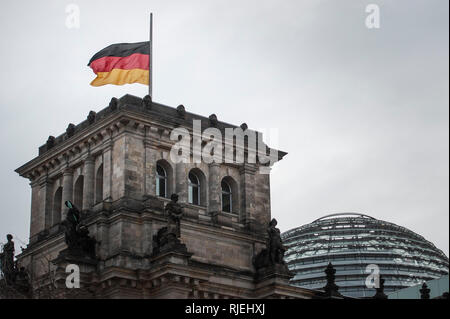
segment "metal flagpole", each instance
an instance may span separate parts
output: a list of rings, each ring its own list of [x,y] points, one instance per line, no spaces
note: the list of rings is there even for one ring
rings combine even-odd
[[[153,56],[152,51],[153,41],[152,32],[153,34],[152,22],[152,13],[150,13],[150,32],[149,47],[150,47],[149,51],[150,56],[149,54],[149,96],[153,98],[152,93],[152,83],[153,85],[152,76],[153,72],[152,61]]]

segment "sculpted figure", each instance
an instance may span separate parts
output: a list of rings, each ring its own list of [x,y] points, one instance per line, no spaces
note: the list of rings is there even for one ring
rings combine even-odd
[[[49,136],[47,142],[46,141],[47,149],[52,149],[50,148],[54,147],[55,143],[55,139],[56,140],[54,136]]]
[[[22,293],[26,293],[30,290],[30,285],[28,273],[24,267],[20,267],[17,262],[18,261],[14,262],[14,255],[15,253],[14,242],[12,241],[13,237],[10,233],[7,236],[7,243],[3,246],[3,250],[0,254],[0,268],[3,273],[7,284],[13,286],[17,290]]]
[[[112,110],[110,111],[115,111],[118,107],[118,99],[116,97],[112,97],[114,98],[111,98],[109,105],[109,108]]]
[[[14,254],[15,250],[14,246],[14,242],[12,241],[13,237],[11,234],[7,234],[7,242],[3,247],[3,252],[1,255],[1,269],[5,276],[7,281],[11,282],[14,281],[15,266],[14,261]]]
[[[77,243],[77,233],[79,226],[78,226],[80,222],[80,213],[78,209],[69,201],[68,200],[65,204],[69,209],[67,213],[65,221],[63,223],[65,227],[65,240],[66,244],[70,247],[74,247]]]
[[[184,118],[186,113],[184,105],[179,105],[177,108],[177,112],[179,117]]]
[[[65,240],[68,248],[74,252],[82,252],[94,258],[95,256],[95,246],[96,242],[95,238],[90,237],[88,229],[85,227],[81,227],[81,214],[77,208],[70,201],[66,201],[65,204],[69,209],[65,221],[63,222],[65,229]]]
[[[182,207],[181,206],[178,202],[178,195],[176,194],[172,194],[171,197],[171,202],[170,202],[166,205],[165,210],[168,215],[168,223],[167,228],[169,233],[172,233],[176,235],[176,239],[180,237],[180,221],[183,215]]]
[[[269,260],[271,264],[284,264],[284,260],[283,260],[285,249],[282,243],[280,232],[280,230],[276,227],[277,223],[276,219],[272,219],[268,226],[267,230],[269,237],[268,247],[269,255]]]
[[[96,112],[94,111],[90,111],[87,117],[87,118],[89,124],[93,124],[95,122],[96,116]]]
[[[66,129],[66,133],[68,137],[69,138],[73,136],[75,132],[75,125],[72,123],[70,123]]]
[[[258,272],[271,267],[275,267],[277,270],[288,274],[289,271],[285,262],[284,261],[284,254],[286,250],[282,242],[281,237],[280,230],[276,227],[277,223],[276,219],[272,219],[269,223],[266,230],[268,235],[267,248],[263,249],[257,254],[252,258],[253,265]]]
[[[209,121],[211,126],[214,127],[216,127],[218,123],[218,120],[216,115],[215,114],[211,114],[209,117]]]
[[[143,99],[142,104],[143,105],[145,109],[150,110],[152,107],[152,99],[150,95],[146,95]]]
[[[186,246],[180,242],[180,221],[183,215],[182,206],[178,202],[178,194],[171,194],[171,201],[166,205],[165,210],[168,216],[168,220],[167,225],[159,229],[153,237],[153,254],[157,254],[163,251],[174,250],[183,251],[187,251]]]

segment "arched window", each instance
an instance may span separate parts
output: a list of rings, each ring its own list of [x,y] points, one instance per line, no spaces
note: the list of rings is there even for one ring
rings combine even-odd
[[[166,171],[162,166],[158,164],[156,167],[156,195],[162,197],[167,197],[168,191],[167,193],[168,179],[168,175]]]
[[[201,187],[200,182],[198,177],[197,176],[197,175],[192,172],[190,172],[188,178],[189,179],[188,184],[189,182],[188,189],[188,199],[189,203],[196,205],[200,205],[200,197],[201,191],[200,193]]]
[[[175,185],[174,184],[173,169],[170,163],[164,159],[161,159],[156,162],[156,168],[153,168],[156,170],[155,175],[155,195],[162,197],[169,198],[173,191]]]
[[[83,204],[83,187],[84,179],[83,175],[80,175],[77,180],[75,184],[74,191],[74,195],[73,202],[76,207],[80,210],[82,210]]]
[[[238,185],[234,179],[230,176],[227,176],[222,179],[221,184],[221,193],[222,211],[230,213],[239,214],[239,206]]]
[[[61,218],[62,198],[62,187],[59,187],[55,193],[54,196],[53,201],[52,220],[52,225],[55,225],[60,223],[61,222]]]
[[[222,180],[221,184],[222,194],[222,211],[231,213],[233,211],[232,202],[232,192],[231,188],[227,182],[223,180]]]
[[[101,164],[97,170],[95,184],[95,202],[96,204],[102,202],[103,198],[103,164]]]

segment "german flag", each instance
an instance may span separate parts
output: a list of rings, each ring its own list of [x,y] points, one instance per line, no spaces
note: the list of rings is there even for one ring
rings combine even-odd
[[[100,86],[108,84],[123,85],[123,84],[138,83],[149,85],[149,69],[150,47],[149,41],[146,42],[113,44],[103,49],[94,55],[90,60],[88,64],[97,76],[90,84],[93,86]]]

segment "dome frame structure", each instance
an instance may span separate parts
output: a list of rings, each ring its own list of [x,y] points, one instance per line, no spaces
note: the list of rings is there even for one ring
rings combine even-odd
[[[289,269],[297,275],[291,280],[291,285],[312,289],[320,289],[326,285],[324,270],[330,261],[336,269],[336,284],[340,287],[339,292],[344,295],[357,298],[371,297],[376,293],[375,288],[367,288],[366,280],[373,270],[368,269],[368,265],[376,265],[382,277],[385,281],[385,294],[404,288],[420,284],[425,281],[435,279],[448,274],[449,259],[444,253],[423,237],[404,227],[359,213],[338,213],[324,216],[308,224],[287,231],[282,234],[283,243],[287,249],[285,259]]]

